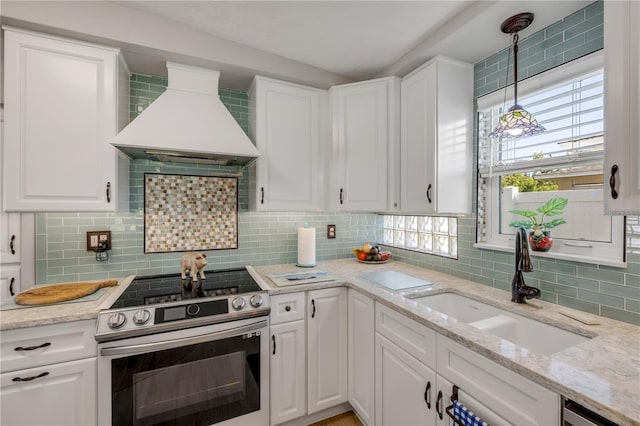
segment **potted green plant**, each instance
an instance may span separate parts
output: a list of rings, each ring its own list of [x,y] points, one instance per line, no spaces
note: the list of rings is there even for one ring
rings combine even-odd
[[[532,250],[541,251],[548,251],[551,247],[553,242],[550,229],[566,223],[565,219],[559,218],[545,221],[545,217],[557,216],[562,214],[568,202],[567,198],[557,197],[549,200],[544,204],[536,209],[536,211],[518,210],[511,210],[510,212],[528,218],[525,220],[510,222],[510,226],[515,228],[524,227],[529,231],[529,243]]]

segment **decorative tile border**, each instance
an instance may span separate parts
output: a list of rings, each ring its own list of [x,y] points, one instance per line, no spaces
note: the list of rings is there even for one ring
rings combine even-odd
[[[192,176],[168,174],[145,173],[144,186],[144,253],[158,253],[226,249],[238,249],[238,181],[237,177]]]

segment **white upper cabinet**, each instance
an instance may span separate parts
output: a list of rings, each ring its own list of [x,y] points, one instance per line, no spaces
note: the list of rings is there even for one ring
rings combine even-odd
[[[394,210],[398,204],[396,187],[397,179],[399,125],[398,121],[399,107],[399,77],[388,77],[379,79],[351,84],[336,86],[330,88],[333,132],[332,139],[332,169],[329,193],[329,203],[332,210],[376,212]]]
[[[604,2],[605,93],[605,170],[604,208],[606,214],[621,215],[640,214],[640,37],[640,2],[626,1]]]
[[[469,213],[471,209],[472,165],[473,81],[473,65],[438,56],[402,79],[401,88],[401,143],[400,147],[401,195],[401,211],[408,213]]]
[[[113,211],[128,208],[128,192],[120,193],[120,185],[128,188],[128,164],[109,143],[118,131],[118,90],[128,92],[128,72],[118,72],[126,66],[119,60],[118,50],[19,30],[6,29],[4,66],[5,126],[3,165],[3,182],[4,210],[11,211]],[[126,76],[125,87],[118,87],[118,77]],[[125,204],[117,206],[120,200]]]
[[[326,125],[327,91],[257,76],[249,90],[249,116],[250,136],[261,154],[252,167],[249,188],[249,206],[252,211],[313,211],[322,209],[321,194],[324,189],[325,170],[324,165],[325,152],[322,148]]]

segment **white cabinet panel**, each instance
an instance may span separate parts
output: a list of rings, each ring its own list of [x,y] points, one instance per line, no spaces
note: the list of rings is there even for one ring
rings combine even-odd
[[[311,414],[347,401],[348,397],[347,356],[347,288],[340,287],[311,291],[307,295],[308,381],[308,413]]]
[[[96,402],[96,358],[86,359],[5,373],[0,376],[0,396],[2,400],[1,421],[2,425],[30,425],[35,426],[58,425],[83,426],[96,424],[97,419]]]
[[[117,151],[108,143],[118,130],[117,115],[118,69],[121,65],[117,50],[34,33],[6,30],[5,36],[5,125],[3,171],[3,185],[4,208],[8,211],[115,211],[120,189],[118,178]]]
[[[0,301],[3,302],[13,300],[15,295],[21,292],[21,265],[0,265]]]
[[[640,119],[640,44],[640,29],[638,25],[640,18],[640,2],[628,1],[604,2],[605,84],[605,169],[604,208],[606,213],[618,215],[640,214]],[[618,198],[613,198],[612,185]]]
[[[271,340],[270,385],[271,426],[306,415],[306,390],[307,386],[306,373],[306,329],[304,319],[300,320],[271,326],[272,339]]]
[[[249,190],[249,205],[251,210],[264,211],[300,211],[319,210],[321,206],[321,192],[324,188],[323,181],[325,177],[324,164],[323,136],[326,117],[327,91],[262,77],[256,77],[249,91],[249,113],[250,135],[261,155],[252,167],[252,181]]]
[[[0,211],[0,264],[15,263],[20,263],[21,259],[21,216],[17,213],[7,213]]]
[[[390,425],[399,426],[422,425],[435,425],[435,398],[436,376],[435,372],[411,356],[380,334],[376,332],[376,360],[375,389],[376,395],[375,424],[386,426]]]
[[[95,340],[95,320],[87,320],[3,331],[0,346],[1,372],[5,372],[90,357],[95,357],[97,353],[97,348]]]
[[[467,213],[471,211],[471,188],[473,101],[473,72],[472,65],[437,56],[402,79],[401,88],[401,156],[400,161],[401,211],[411,213]]]
[[[332,104],[333,139],[331,184],[330,189],[330,206],[341,211],[390,211],[398,202],[395,187],[396,180],[392,179],[397,171],[398,149],[399,80],[396,76],[374,80],[332,87],[330,91]]]
[[[522,425],[530,425],[551,426],[560,424],[560,396],[529,380],[505,368],[443,336],[437,335],[437,371],[439,375],[447,379],[472,397],[480,413],[481,407],[486,407],[487,411],[492,411],[506,420],[511,424]]]
[[[374,366],[375,354],[375,313],[374,300],[352,289],[348,289],[348,398],[351,405],[365,424],[374,425],[375,403],[374,393],[375,383],[374,376],[375,370]]]

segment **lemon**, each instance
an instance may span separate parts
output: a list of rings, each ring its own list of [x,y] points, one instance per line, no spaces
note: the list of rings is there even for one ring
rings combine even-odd
[[[370,243],[366,243],[362,246],[361,251],[364,251],[365,253],[369,253],[372,247]]]

